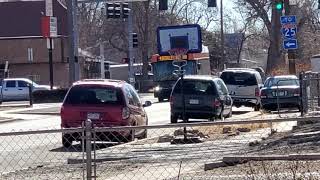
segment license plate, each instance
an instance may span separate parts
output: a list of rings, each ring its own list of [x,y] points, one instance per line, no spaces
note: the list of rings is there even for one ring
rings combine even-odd
[[[190,99],[189,102],[189,104],[199,104],[199,100],[197,99]]]
[[[279,92],[274,92],[273,95],[276,96],[285,96],[285,91],[277,91]]]
[[[96,120],[100,119],[100,113],[87,113],[87,119]]]

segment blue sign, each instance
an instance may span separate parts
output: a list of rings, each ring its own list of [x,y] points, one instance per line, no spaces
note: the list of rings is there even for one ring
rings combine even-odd
[[[283,48],[286,49],[297,49],[298,48],[298,44],[297,39],[285,39],[287,40],[283,40]]]
[[[281,16],[280,18],[281,24],[296,24],[296,16]]]
[[[295,37],[297,32],[297,30],[296,26],[292,27],[282,27],[281,31],[284,38],[290,39]]]

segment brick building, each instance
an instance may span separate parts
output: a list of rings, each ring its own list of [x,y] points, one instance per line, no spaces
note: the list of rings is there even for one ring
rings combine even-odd
[[[45,13],[45,0],[0,0],[0,22],[1,26],[0,31],[0,78],[4,76],[4,65],[8,60],[9,66],[9,77],[23,77],[32,78],[37,82],[43,84],[49,84],[49,68],[48,57],[47,40],[42,38],[41,33],[41,18]],[[60,0],[53,0],[53,15],[57,17],[58,33],[58,37],[53,39],[54,45],[53,56],[54,78],[54,86],[68,86],[68,54],[67,45],[68,47],[67,36],[67,10],[65,4]]]

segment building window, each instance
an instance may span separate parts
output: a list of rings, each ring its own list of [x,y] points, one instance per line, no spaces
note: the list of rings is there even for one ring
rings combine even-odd
[[[28,79],[32,80],[34,82],[39,83],[40,81],[40,75],[28,75]]]
[[[28,62],[31,63],[33,62],[33,48],[29,48],[27,49],[28,55]]]

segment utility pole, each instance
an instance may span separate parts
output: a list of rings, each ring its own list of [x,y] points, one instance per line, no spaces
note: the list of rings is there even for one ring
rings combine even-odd
[[[287,54],[288,56],[289,73],[290,74],[294,74],[295,76],[296,72],[296,66],[295,68],[296,64],[295,62],[296,56],[296,51],[294,50],[288,50]],[[284,0],[284,6],[285,14],[286,16],[290,15],[290,5],[289,0]]]
[[[68,31],[69,51],[69,85],[73,85],[71,84],[79,79],[79,72],[78,53],[78,35],[77,16],[77,0],[67,0],[67,6],[68,12],[67,10],[68,16]]]
[[[223,17],[223,0],[220,0],[220,20],[221,36],[221,59],[222,67],[224,68],[225,61],[224,52],[224,26],[223,22],[224,24]]]
[[[105,79],[105,67],[104,60],[105,62],[104,50],[104,46],[102,40],[100,40],[100,69],[101,79]]]
[[[128,27],[129,51],[129,73],[128,78],[129,82],[133,87],[135,83],[135,81],[133,69],[133,17],[132,6],[132,2],[128,2],[129,10],[130,8],[128,19]]]

